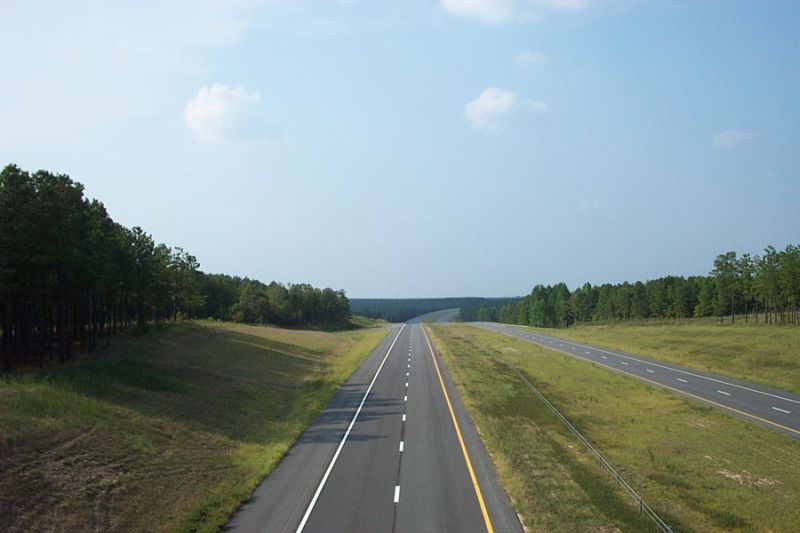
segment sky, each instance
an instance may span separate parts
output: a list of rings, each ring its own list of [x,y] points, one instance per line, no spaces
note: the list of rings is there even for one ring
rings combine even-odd
[[[0,163],[64,173],[84,184],[87,196],[101,200],[115,220],[127,226],[141,226],[159,242],[184,248],[198,258],[204,271],[345,289],[350,297],[510,296],[527,294],[535,284],[617,282],[709,273],[715,256],[729,250],[759,254],[767,244],[780,248],[800,241],[800,1],[481,0],[195,1],[0,1]]]

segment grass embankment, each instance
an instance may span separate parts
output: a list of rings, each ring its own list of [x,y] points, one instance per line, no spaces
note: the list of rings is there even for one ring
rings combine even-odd
[[[391,325],[391,323],[383,319],[376,318],[372,318],[360,315],[355,315],[351,317],[350,322],[351,327],[356,328],[367,328],[382,327]]]
[[[793,531],[800,522],[800,508],[795,504],[800,490],[800,441],[680,398],[627,377],[514,338],[466,325],[438,325],[430,327],[455,384],[495,463],[503,483],[528,529],[535,531],[635,531],[655,529],[580,444],[508,367],[492,358],[496,357],[515,366],[596,446],[676,531]]]
[[[135,531],[215,531],[273,467],[351,373],[386,334],[388,330],[362,330],[332,333],[201,322],[175,324],[152,336],[122,340],[108,352],[44,373],[28,374],[0,383],[0,531]]]
[[[542,333],[608,348],[646,356],[777,388],[800,394],[800,328],[794,326],[758,325],[751,323],[721,324],[706,320],[666,321],[662,322],[654,321],[597,325],[579,325],[564,329],[536,329]]]

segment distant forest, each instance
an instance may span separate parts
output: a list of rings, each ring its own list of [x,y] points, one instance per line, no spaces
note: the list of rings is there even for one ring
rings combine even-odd
[[[494,321],[542,327],[565,327],[578,322],[657,318],[720,317],[720,321],[727,316],[734,323],[738,314],[745,321],[751,320],[779,324],[800,324],[800,246],[790,245],[781,251],[769,246],[762,256],[740,255],[733,251],[717,256],[709,275],[688,277],[670,276],[644,282],[592,285],[587,283],[571,292],[563,282],[552,286],[536,285],[530,294],[520,300],[499,305],[487,305],[462,311],[462,320]]]
[[[354,314],[387,320],[391,322],[403,322],[416,316],[446,309],[460,308],[463,316],[464,311],[481,308],[496,308],[515,299],[509,298],[489,298],[463,297],[461,298],[420,298],[398,299],[350,299],[350,305]]]
[[[349,302],[343,291],[315,288],[307,284],[287,285],[201,272],[196,258],[182,249],[155,243],[150,235],[138,227],[129,229],[112,220],[101,202],[85,198],[83,186],[64,175],[41,171],[29,173],[9,164],[0,173],[0,352],[4,372],[10,372],[15,366],[42,366],[47,359],[56,358],[62,363],[77,351],[90,352],[113,335],[134,326],[145,330],[149,324],[180,317],[207,318],[287,326],[336,325],[347,323],[350,316]]]

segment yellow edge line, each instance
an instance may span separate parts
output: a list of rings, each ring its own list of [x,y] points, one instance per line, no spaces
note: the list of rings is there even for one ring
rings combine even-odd
[[[572,357],[579,360],[600,366],[619,373],[627,375],[636,379],[650,383],[660,388],[665,388],[673,391],[681,395],[690,397],[716,406],[728,411],[733,412],[758,421],[774,426],[793,433],[800,435],[800,431],[760,417],[714,401],[659,382],[648,379],[612,366],[597,362],[588,360],[572,354],[555,349],[538,345],[544,349],[549,350]]]
[[[460,430],[459,425],[450,400],[430,341],[424,326],[421,326],[421,328],[431,355],[438,377],[452,420],[460,445],[463,455],[476,495],[488,533],[493,533],[493,529],[484,500],[463,439]]]

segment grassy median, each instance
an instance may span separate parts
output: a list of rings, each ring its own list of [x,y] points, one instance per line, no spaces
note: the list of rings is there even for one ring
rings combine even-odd
[[[793,531],[800,522],[800,509],[795,503],[800,490],[800,441],[683,399],[630,378],[527,342],[467,325],[438,325],[429,327],[456,386],[495,463],[503,483],[528,528],[533,531],[638,531],[655,529],[580,444],[500,359],[515,366],[611,461],[675,531]]]
[[[110,351],[51,371],[20,376],[0,384],[0,531],[131,531],[216,531],[273,467],[351,373],[388,332],[385,328],[332,333],[201,322],[174,324],[151,336],[121,340]]]
[[[712,319],[674,321],[640,321],[599,325],[578,325],[565,329],[540,329],[535,331],[597,346],[646,356],[720,374],[793,392],[800,393],[800,328],[793,326],[782,326],[759,324],[739,322],[733,325],[728,322],[720,324]]]

